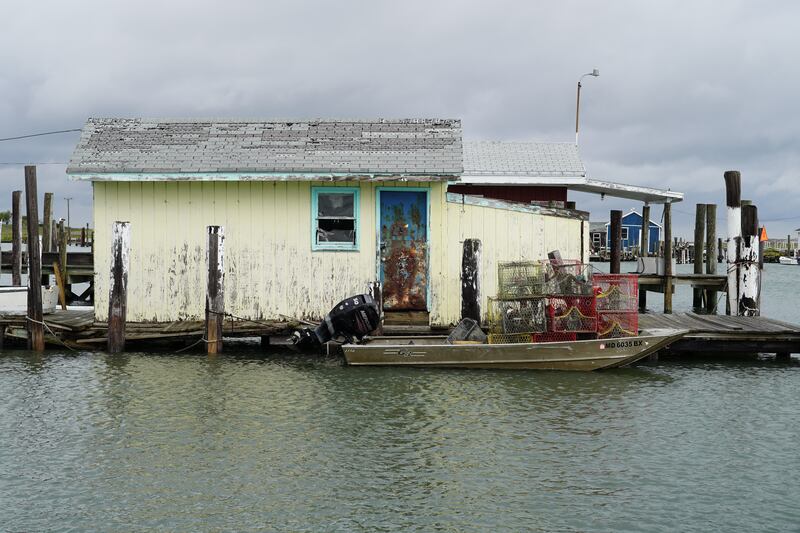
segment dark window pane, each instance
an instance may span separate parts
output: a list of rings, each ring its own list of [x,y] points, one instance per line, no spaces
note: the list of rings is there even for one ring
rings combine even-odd
[[[354,217],[354,193],[318,193],[318,216],[323,217]]]
[[[337,219],[322,219],[318,220],[317,233],[317,243],[346,243],[355,244],[355,221],[351,219]]]

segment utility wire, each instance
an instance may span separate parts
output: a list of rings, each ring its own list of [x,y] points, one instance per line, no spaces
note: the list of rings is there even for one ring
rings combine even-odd
[[[46,132],[24,135],[5,138],[0,138],[0,142],[7,141],[23,139],[64,133],[75,132],[79,132],[82,130],[79,128],[77,129],[71,129],[54,131]]]
[[[29,162],[25,163],[21,162],[0,162],[0,165],[18,166],[31,165],[64,165],[69,164],[66,162]]]

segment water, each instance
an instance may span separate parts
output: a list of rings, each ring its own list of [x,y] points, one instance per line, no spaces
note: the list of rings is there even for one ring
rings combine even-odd
[[[516,372],[342,367],[335,361],[261,352],[256,346],[240,345],[232,353],[212,360],[200,355],[172,356],[138,353],[118,357],[50,352],[40,357],[7,349],[0,358],[0,531],[766,531],[800,531],[800,393],[800,359],[785,365],[766,358],[731,363],[699,359],[661,362],[601,373]],[[793,280],[800,271],[767,265],[764,306],[781,318],[798,321]],[[690,292],[679,290],[675,308],[688,307]]]

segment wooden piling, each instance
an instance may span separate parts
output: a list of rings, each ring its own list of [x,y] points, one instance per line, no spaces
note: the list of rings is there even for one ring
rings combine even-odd
[[[790,233],[787,237],[787,256],[790,257],[792,256],[792,248],[791,235]]]
[[[38,201],[36,167],[29,165],[24,167],[25,179],[26,207],[28,242],[28,286],[27,313],[28,349],[40,352],[45,350],[41,284],[41,262],[39,234]]]
[[[211,355],[221,353],[223,348],[224,296],[224,228],[220,226],[207,226],[208,235],[207,256],[208,267],[206,305],[206,331],[207,353]]]
[[[622,215],[622,211],[618,210],[611,210],[610,213],[610,269],[610,273],[615,274],[619,274],[621,269],[621,251],[622,229],[621,225]]]
[[[372,297],[378,308],[379,316],[379,325],[373,334],[379,336],[383,335],[383,302],[382,283],[377,280],[376,281],[368,283],[367,292]]]
[[[717,208],[716,204],[706,204],[706,238],[707,248],[705,266],[705,273],[715,275],[717,271],[717,255],[718,255],[716,231],[716,218]],[[709,314],[715,314],[717,311],[717,292],[712,290],[707,290],[705,294],[705,311]]]
[[[742,207],[741,217],[742,221],[742,232],[739,259],[739,285],[738,316],[760,316],[759,302],[760,298],[760,279],[759,256],[760,246],[757,207],[753,205],[747,205]]]
[[[738,309],[739,293],[739,271],[738,264],[741,235],[741,176],[739,171],[725,171],[724,176],[726,191],[727,221],[727,239],[726,244],[727,274],[728,278],[727,293],[728,305],[726,309],[732,310]]]
[[[86,246],[86,229],[87,228],[83,227],[81,229],[80,244],[81,248]]]
[[[461,269],[461,319],[470,318],[480,323],[481,319],[480,298],[480,273],[481,241],[477,239],[466,239],[463,244],[462,262]]]
[[[50,252],[52,249],[52,237],[51,233],[52,223],[52,205],[53,193],[47,192],[44,195],[42,229],[42,252]]]
[[[671,204],[668,200],[664,205],[663,217],[664,229],[664,314],[672,314],[673,279],[672,281],[672,239],[671,216]]]
[[[717,262],[719,263],[723,263],[725,259],[725,249],[723,245],[723,240],[720,236],[717,240]]]
[[[69,285],[68,270],[68,266],[67,262],[68,255],[67,251],[68,247],[67,233],[65,229],[65,224],[63,220],[58,223],[58,241],[59,263],[60,265],[62,278],[65,285]]]
[[[119,353],[125,351],[125,341],[127,298],[127,288],[129,265],[130,237],[130,223],[118,221],[113,223],[111,233],[111,262],[110,275],[107,349],[109,353]],[[63,222],[59,225],[63,228]]]
[[[51,230],[50,234],[51,236],[51,240],[50,251],[58,251],[58,245],[59,241],[57,227],[58,229],[57,223],[54,219],[51,223]]]
[[[704,270],[703,254],[704,248],[706,213],[706,205],[698,203],[696,206],[696,214],[694,234],[694,255],[693,260],[694,268],[693,270],[695,274],[702,274]],[[703,289],[699,288],[693,288],[693,308],[696,313],[701,310],[703,306]]]
[[[640,247],[640,257],[647,257],[649,254],[649,239],[650,229],[649,225],[650,219],[650,207],[649,203],[645,203],[643,207],[641,232]]]
[[[645,203],[643,207],[640,245],[640,249],[639,253],[640,257],[648,257],[650,244],[649,242],[650,228],[649,224],[650,220],[650,207],[649,203]],[[639,311],[643,313],[647,311],[647,290],[643,287],[639,287]]]
[[[20,208],[22,191],[13,191],[12,196],[12,285],[17,286],[21,286],[22,258],[22,239],[21,216],[21,210]]]

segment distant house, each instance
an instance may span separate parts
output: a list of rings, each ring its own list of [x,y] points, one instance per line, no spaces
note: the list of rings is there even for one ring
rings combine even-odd
[[[628,250],[639,247],[641,241],[642,215],[634,209],[622,217],[622,241],[621,245],[623,250]],[[661,239],[662,226],[652,221],[652,218],[649,222],[648,251],[649,254],[655,254],[658,249],[659,243]],[[610,223],[605,223],[607,243],[611,241],[611,234]]]
[[[590,237],[591,249],[595,252],[607,247],[607,228],[605,222],[590,222],[590,228],[589,232]]]

